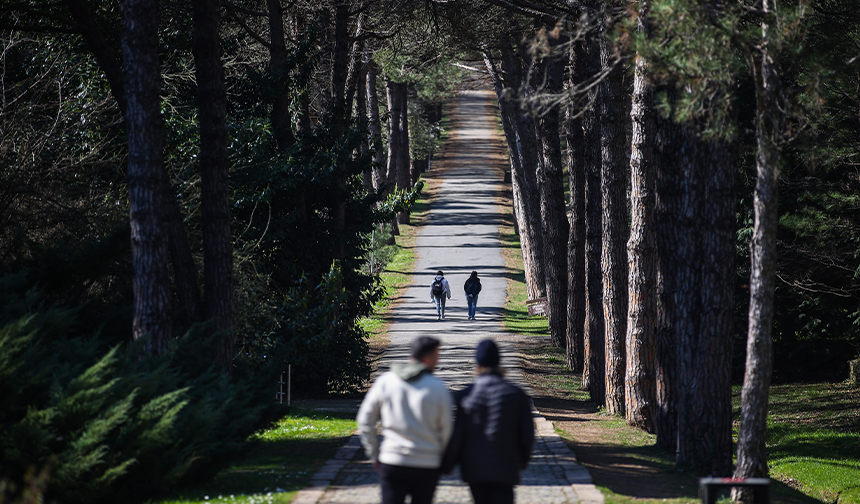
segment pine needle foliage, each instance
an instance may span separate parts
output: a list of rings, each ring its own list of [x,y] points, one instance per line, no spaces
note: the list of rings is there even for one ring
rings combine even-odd
[[[26,491],[27,475],[37,468],[50,467],[46,498],[65,503],[134,502],[208,475],[229,457],[246,447],[248,436],[274,417],[277,407],[273,400],[275,378],[263,371],[252,378],[239,371],[231,378],[209,362],[207,348],[212,345],[196,329],[173,341],[167,354],[158,360],[142,354],[143,341],[105,348],[98,334],[70,338],[68,330],[75,325],[78,309],[41,306],[38,295],[31,292],[0,313],[0,344],[4,350],[0,356],[0,474]],[[7,485],[6,499],[17,493]],[[8,317],[28,307],[26,315]]]

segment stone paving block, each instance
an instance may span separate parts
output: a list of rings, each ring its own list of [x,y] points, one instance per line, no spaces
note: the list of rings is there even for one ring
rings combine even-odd
[[[297,494],[291,502],[294,504],[316,504],[324,494],[325,490],[324,488],[306,488],[297,493]]]

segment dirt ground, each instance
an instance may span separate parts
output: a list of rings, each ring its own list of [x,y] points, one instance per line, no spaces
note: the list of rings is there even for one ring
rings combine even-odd
[[[557,385],[562,377],[558,366],[539,356],[540,350],[537,345],[525,344],[522,350],[524,356],[521,369],[525,380],[531,388],[535,406],[542,415],[552,422],[576,455],[578,462],[588,469],[596,484],[628,499],[656,500],[677,499],[684,501],[698,501],[697,478],[691,475],[677,472],[672,468],[661,464],[655,457],[660,454],[657,449],[652,447],[625,446],[623,440],[626,434],[639,435],[634,429],[623,425],[616,428],[608,428],[605,421],[608,417],[600,412],[594,403],[570,399],[570,393]]]

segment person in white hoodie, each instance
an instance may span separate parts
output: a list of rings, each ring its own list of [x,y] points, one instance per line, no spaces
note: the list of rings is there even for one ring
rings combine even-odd
[[[361,440],[367,457],[373,462],[380,479],[382,494],[382,504],[403,504],[407,495],[411,495],[411,504],[431,504],[440,475],[440,467],[442,456],[453,430],[452,397],[446,386],[431,373],[438,364],[440,340],[427,336],[421,336],[412,341],[409,362],[393,365],[391,370],[380,375],[366,395],[358,411],[357,420]],[[381,423],[383,440],[380,445],[377,423]]]

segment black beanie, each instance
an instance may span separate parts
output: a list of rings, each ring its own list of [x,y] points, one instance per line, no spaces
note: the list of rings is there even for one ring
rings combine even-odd
[[[476,348],[475,359],[479,366],[490,368],[497,367],[500,360],[498,346],[491,339],[485,339],[480,342]]]

